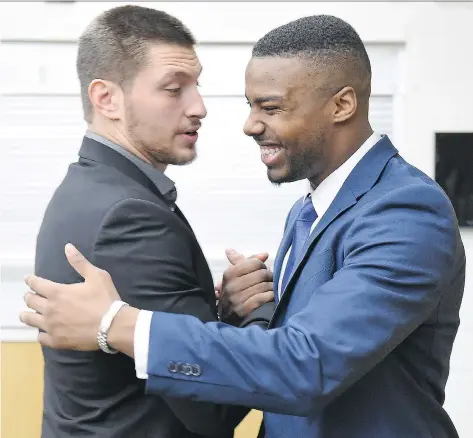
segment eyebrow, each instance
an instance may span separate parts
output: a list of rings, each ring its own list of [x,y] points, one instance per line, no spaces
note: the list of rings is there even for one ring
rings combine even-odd
[[[256,104],[259,104],[268,102],[279,101],[283,101],[283,97],[279,96],[267,96],[265,97],[261,97],[255,98],[253,102]],[[245,94],[246,99],[249,101],[248,97]]]
[[[184,71],[178,71],[172,70],[165,74],[165,75],[162,79],[162,80],[166,80],[173,77],[177,77],[181,76],[186,77],[191,77],[193,76]],[[201,65],[200,71],[199,69],[198,78],[201,74],[203,69]]]

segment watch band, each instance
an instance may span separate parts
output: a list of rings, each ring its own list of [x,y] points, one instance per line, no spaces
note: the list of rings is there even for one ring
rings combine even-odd
[[[97,335],[97,342],[101,350],[109,354],[115,354],[119,352],[108,345],[107,338],[108,332],[113,321],[113,320],[119,311],[123,306],[127,306],[128,304],[122,301],[118,300],[112,303],[109,309],[102,318]]]

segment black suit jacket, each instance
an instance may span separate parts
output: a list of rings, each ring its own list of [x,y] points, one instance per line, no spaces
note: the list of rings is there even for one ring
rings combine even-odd
[[[35,274],[60,283],[73,283],[83,280],[70,266],[64,256],[64,245],[70,241],[94,264],[110,273],[123,300],[138,308],[194,315],[202,321],[217,320],[214,286],[208,265],[192,229],[179,209],[173,211],[151,180],[128,159],[105,145],[85,137],[81,148],[79,161],[70,165],[66,176],[54,194],[46,210],[37,241]],[[88,436],[102,438],[152,438],[232,437],[234,428],[248,412],[247,408],[231,407],[145,395],[145,381],[137,379],[133,359],[121,354],[107,355],[101,351],[93,352],[62,351],[43,348],[45,364],[44,377],[44,407],[42,438]],[[255,323],[266,326],[273,310],[271,304],[265,312],[262,307],[245,321],[244,325]]]

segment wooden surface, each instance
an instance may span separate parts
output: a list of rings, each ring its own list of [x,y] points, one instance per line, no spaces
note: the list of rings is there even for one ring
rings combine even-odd
[[[39,344],[22,342],[16,343],[3,343],[1,345],[1,415],[0,438],[40,438],[42,407],[43,379],[43,361]],[[252,410],[236,430],[235,438],[256,438],[258,433],[262,417],[262,413]]]
[[[41,425],[43,382],[43,361],[39,343],[9,343],[1,342],[1,438],[39,438]]]
[[[262,420],[262,413],[258,411],[252,410],[245,418],[236,429],[235,432],[234,438],[257,438],[257,437]]]

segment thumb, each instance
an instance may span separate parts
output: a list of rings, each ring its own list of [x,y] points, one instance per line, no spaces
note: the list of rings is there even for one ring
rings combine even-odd
[[[93,273],[95,266],[90,263],[77,249],[74,245],[68,243],[65,247],[65,251],[66,257],[71,266],[85,279]]]
[[[266,262],[269,257],[269,253],[265,252],[263,253],[259,253],[251,256],[250,258],[255,258],[259,259],[262,263]]]
[[[232,265],[234,265],[246,259],[244,256],[237,252],[233,249],[228,249],[225,251],[226,253],[227,258]]]

